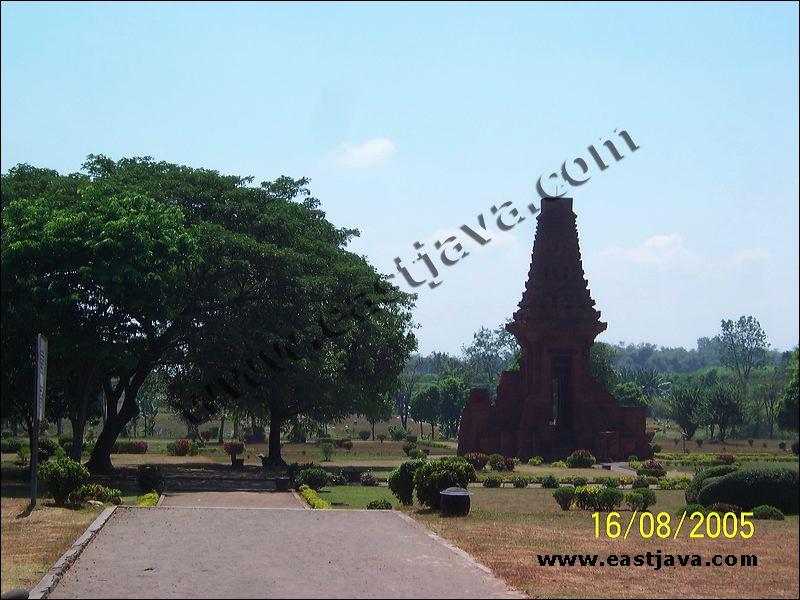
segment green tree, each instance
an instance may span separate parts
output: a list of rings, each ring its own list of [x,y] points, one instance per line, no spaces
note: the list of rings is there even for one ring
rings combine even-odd
[[[618,403],[622,406],[633,406],[646,407],[649,399],[645,396],[640,387],[635,381],[627,381],[627,382],[619,384],[614,388],[613,394]]]
[[[497,387],[502,372],[511,368],[515,358],[515,354],[518,346],[514,337],[502,325],[493,330],[482,326],[474,335],[472,342],[469,346],[462,348],[465,365],[474,375],[476,387],[485,387],[492,393]]]
[[[667,396],[667,408],[669,416],[680,428],[686,440],[691,440],[699,426],[702,424],[705,399],[703,389],[697,384],[674,385]]]
[[[743,416],[741,392],[735,386],[718,382],[706,391],[706,415],[709,422],[715,424],[719,431],[719,439],[724,442],[727,434],[731,428],[741,424]]]
[[[590,372],[593,379],[601,383],[608,392],[612,393],[620,380],[620,374],[615,368],[613,363],[616,352],[615,348],[608,344],[601,342],[595,342],[590,349]]]
[[[468,389],[463,379],[455,375],[447,375],[437,382],[440,398],[440,414],[439,421],[446,437],[451,438],[457,435],[461,417],[467,398]]]
[[[753,316],[741,316],[737,321],[721,320],[721,332],[719,336],[721,359],[724,365],[729,367],[735,371],[744,394],[747,395],[750,376],[753,369],[763,366],[766,361],[768,344],[766,336],[758,321]]]
[[[424,436],[422,427],[424,422],[429,423],[431,428],[431,439],[433,439],[435,434],[434,427],[435,423],[439,420],[441,412],[441,399],[440,388],[435,384],[426,384],[419,388],[414,394],[411,401],[410,412],[410,416],[419,423],[420,429],[420,437]]]
[[[798,397],[799,393],[798,380],[798,350],[796,347],[790,359],[788,367],[789,379],[777,412],[777,420],[780,427],[785,430],[789,431],[798,432]]]

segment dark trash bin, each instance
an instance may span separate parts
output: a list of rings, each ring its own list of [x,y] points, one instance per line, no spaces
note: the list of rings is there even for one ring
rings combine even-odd
[[[290,479],[287,477],[279,477],[275,479],[276,491],[281,492],[288,492],[290,485]]]
[[[440,508],[443,515],[448,516],[465,516],[469,513],[471,501],[470,500],[471,493],[465,489],[460,487],[450,487],[445,490],[440,492]]]

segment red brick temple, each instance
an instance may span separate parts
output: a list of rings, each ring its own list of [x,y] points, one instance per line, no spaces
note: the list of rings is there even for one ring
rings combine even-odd
[[[563,459],[576,449],[589,449],[599,461],[624,460],[631,454],[643,459],[653,455],[645,429],[645,407],[620,407],[614,398],[590,375],[589,352],[596,336],[606,329],[589,291],[582,266],[575,215],[571,198],[544,198],[539,216],[528,278],[522,298],[507,330],[515,336],[521,348],[520,369],[502,373],[493,405],[487,389],[472,389],[461,419],[458,450],[460,455],[470,452],[499,453],[524,459],[539,455],[548,460]]]

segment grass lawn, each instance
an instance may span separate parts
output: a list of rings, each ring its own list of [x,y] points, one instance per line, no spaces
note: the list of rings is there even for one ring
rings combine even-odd
[[[755,521],[755,535],[749,539],[689,539],[685,522],[678,540],[642,539],[634,527],[626,540],[594,539],[594,521],[589,511],[562,511],[552,497],[552,490],[534,489],[493,489],[475,488],[472,500],[472,510],[468,517],[459,519],[443,518],[436,513],[417,511],[410,514],[440,535],[471,554],[509,583],[532,597],[624,598],[661,597],[719,597],[723,598],[754,597],[798,597],[798,519],[795,515],[782,522]],[[536,553],[646,554],[660,549],[663,554],[700,554],[704,560],[716,554],[756,554],[759,567],[749,568],[703,567],[654,570],[648,567],[539,567]],[[683,491],[658,491],[653,512],[673,512],[685,503]],[[629,511],[621,510],[621,521],[631,516]]]
[[[27,498],[9,498],[4,485],[1,505],[0,532],[2,536],[2,558],[1,565],[2,593],[14,588],[24,588],[29,589],[35,585],[59,557],[83,532],[101,511],[91,507],[78,510],[45,506],[41,502],[29,516],[26,512],[29,502]]]

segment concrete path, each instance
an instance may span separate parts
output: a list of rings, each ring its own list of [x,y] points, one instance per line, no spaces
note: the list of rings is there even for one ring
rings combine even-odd
[[[259,598],[278,597],[349,598],[383,597],[390,598],[504,598],[521,597],[462,553],[451,548],[408,517],[395,511],[305,510],[258,508],[118,508],[53,591],[51,598]]]
[[[306,504],[291,492],[264,492],[234,491],[232,492],[171,492],[166,494],[160,506],[165,507],[204,508],[285,508],[306,509]]]

